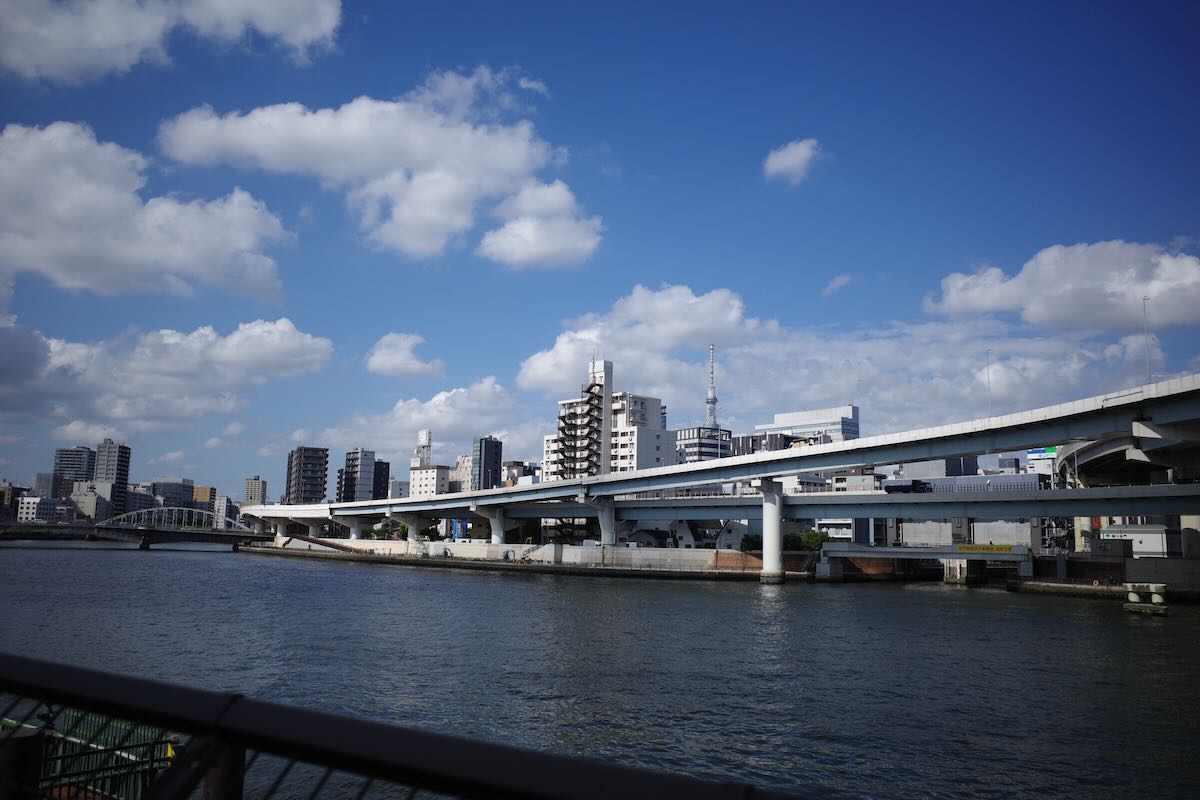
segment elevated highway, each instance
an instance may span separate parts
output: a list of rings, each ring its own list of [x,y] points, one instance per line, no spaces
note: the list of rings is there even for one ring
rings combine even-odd
[[[602,475],[533,485],[436,496],[308,505],[246,506],[243,516],[283,528],[289,522],[302,522],[316,530],[325,519],[348,525],[354,537],[365,522],[389,517],[417,529],[431,518],[475,515],[489,520],[496,541],[513,521],[530,518],[593,517],[599,521],[602,546],[615,546],[618,519],[684,519],[704,508],[710,519],[718,505],[707,505],[687,496],[630,506],[632,495],[748,481],[758,490],[758,497],[732,497],[725,512],[763,520],[763,579],[770,582],[782,578],[780,522],[790,512],[806,517],[911,515],[943,516],[1002,517],[1076,514],[1083,508],[1131,514],[1176,513],[1149,509],[1196,508],[1196,496],[1187,488],[1159,492],[1157,487],[1131,487],[1133,491],[1068,497],[1043,493],[1021,499],[987,492],[976,497],[924,495],[901,498],[888,495],[785,495],[779,478],[797,473],[1024,449],[1080,441],[1098,442],[1123,437],[1158,440],[1175,435],[1186,436],[1200,427],[1200,375],[1192,375],[1067,403],[996,417],[834,443],[626,473]]]

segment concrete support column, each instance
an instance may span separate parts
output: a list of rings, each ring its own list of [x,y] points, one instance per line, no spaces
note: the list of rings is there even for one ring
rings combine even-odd
[[[411,543],[416,541],[418,532],[429,525],[429,520],[412,513],[395,513],[394,518],[406,527],[408,534],[408,539]]]
[[[288,521],[286,520],[278,520],[274,523],[275,529],[276,537],[281,539],[286,537],[287,533],[286,532]]]
[[[265,533],[265,523],[261,520],[255,520],[253,524],[254,529],[256,533],[261,534]]]
[[[320,538],[322,531],[321,525],[313,522],[307,522],[308,536],[312,538]]]
[[[614,501],[610,498],[600,498],[592,501],[597,508],[599,525],[601,534],[601,546],[615,546],[617,542],[617,536]]]
[[[762,570],[759,577],[762,583],[779,583],[783,581],[781,528],[783,497],[782,486],[779,481],[771,479],[761,479],[754,482],[755,487],[761,492],[763,500],[762,517]]]
[[[490,543],[494,545],[503,544],[503,539],[505,528],[505,516],[502,508],[485,508],[476,510],[476,513],[485,518],[489,523],[491,534]]]
[[[350,517],[340,519],[340,523],[347,525],[349,528],[349,538],[353,540],[361,539],[362,520],[361,519]]]

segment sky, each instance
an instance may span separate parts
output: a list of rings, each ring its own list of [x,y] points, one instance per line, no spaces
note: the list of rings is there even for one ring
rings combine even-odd
[[[25,485],[52,466],[53,448],[116,438],[132,445],[132,480],[181,475],[240,499],[245,477],[260,474],[280,494],[288,450],[299,444],[330,447],[332,475],[349,447],[373,448],[403,478],[418,428],[433,430],[435,462],[450,463],[482,434],[503,439],[506,459],[538,459],[559,399],[576,395],[593,353],[614,362],[615,388],[664,398],[672,428],[703,421],[708,345],[715,344],[719,421],[739,435],[783,412],[857,402],[865,436],[1059,403],[1146,382],[1200,371],[1200,65],[1197,3],[483,3],[251,0],[0,0],[0,476]]]

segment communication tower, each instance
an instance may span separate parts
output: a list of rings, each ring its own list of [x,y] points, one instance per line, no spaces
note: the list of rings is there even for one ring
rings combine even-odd
[[[709,378],[706,402],[707,410],[706,427],[711,428],[717,428],[717,407],[718,401],[715,386],[715,349],[714,345],[710,344],[709,349]]]

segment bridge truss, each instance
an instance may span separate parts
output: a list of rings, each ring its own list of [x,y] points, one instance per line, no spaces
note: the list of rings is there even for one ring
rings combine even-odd
[[[251,531],[249,527],[228,518],[218,517],[211,512],[199,509],[176,507],[154,507],[125,513],[98,524],[104,527],[135,528],[151,528],[159,530],[188,530],[207,529],[245,531]]]

